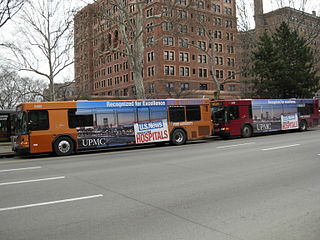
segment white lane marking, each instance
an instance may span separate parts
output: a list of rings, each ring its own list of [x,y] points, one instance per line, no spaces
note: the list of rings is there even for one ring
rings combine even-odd
[[[260,150],[264,151],[274,150],[288,148],[298,146],[302,144],[294,144],[292,145],[282,146],[269,148],[263,149]]]
[[[38,203],[31,204],[18,206],[4,208],[0,208],[0,212],[4,211],[20,209],[35,207],[39,206],[50,205],[56,204],[69,202],[83,200],[88,199],[101,197],[103,196],[102,194],[98,194],[98,195],[87,196],[83,197],[74,198],[58,200],[57,201],[53,201]]]
[[[17,184],[27,183],[36,182],[45,181],[54,180],[63,179],[66,177],[64,176],[60,176],[58,177],[44,178],[40,179],[24,180],[24,181],[8,182],[0,183],[0,186],[10,185]]]
[[[38,166],[34,167],[30,167],[22,168],[12,169],[0,170],[0,173],[7,172],[17,171],[30,170],[38,169],[42,168],[41,166]]]
[[[232,145],[231,145],[216,147],[219,149],[227,148],[241,146],[255,144],[255,142],[249,142],[251,143],[247,143]]]

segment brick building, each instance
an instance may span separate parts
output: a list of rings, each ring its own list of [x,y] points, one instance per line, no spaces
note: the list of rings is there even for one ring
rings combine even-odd
[[[253,76],[249,75],[246,70],[250,68],[251,56],[251,52],[254,48],[259,35],[260,35],[264,32],[272,32],[279,27],[282,22],[286,22],[291,28],[296,30],[300,35],[305,37],[308,41],[309,45],[314,51],[316,67],[318,70],[318,74],[320,77],[320,17],[316,16],[316,12],[314,10],[311,14],[288,7],[281,8],[267,13],[263,13],[263,0],[254,0],[254,9],[255,29],[245,32],[238,32],[238,44],[239,53],[238,57],[240,72],[239,79],[241,83],[241,87],[242,97],[252,97],[251,81],[253,80]]]
[[[145,17],[161,15],[161,18],[151,18],[145,21],[146,30],[144,34],[145,50],[144,55],[143,78],[147,97],[154,98],[179,97],[212,97],[216,91],[216,86],[212,78],[212,73],[222,83],[228,80],[232,80],[221,85],[221,98],[232,98],[239,97],[240,85],[237,81],[236,69],[238,70],[235,44],[237,35],[236,24],[236,7],[235,0],[178,0],[174,8],[164,14],[164,10],[168,10],[164,0],[149,0],[144,9]],[[78,91],[84,97],[95,96],[132,97],[136,96],[132,73],[126,56],[113,48],[124,49],[124,43],[117,25],[98,15],[97,10],[103,3],[107,14],[113,14],[117,9],[110,7],[107,0],[101,0],[87,6],[77,13],[75,17],[75,78]],[[213,65],[205,51],[213,53]]]

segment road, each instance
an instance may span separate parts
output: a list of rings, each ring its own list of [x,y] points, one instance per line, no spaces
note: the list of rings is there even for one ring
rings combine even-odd
[[[37,157],[0,160],[0,239],[7,240],[29,239],[34,240],[54,239],[79,240],[113,239],[130,240],[169,240],[173,239],[192,240],[214,239],[221,240],[268,240],[272,239],[291,240],[320,240],[320,129],[312,131],[270,135],[245,139],[219,140],[213,139],[198,143],[193,143],[182,146],[147,147],[139,149],[80,154],[66,157]]]

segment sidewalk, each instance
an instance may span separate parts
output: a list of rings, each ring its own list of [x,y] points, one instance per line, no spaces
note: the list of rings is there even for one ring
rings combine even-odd
[[[0,158],[7,157],[12,157],[14,156],[14,152],[12,150],[11,142],[0,142]]]

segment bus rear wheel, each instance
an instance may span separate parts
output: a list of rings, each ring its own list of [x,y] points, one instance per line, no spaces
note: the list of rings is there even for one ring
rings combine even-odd
[[[241,136],[245,138],[251,137],[252,135],[252,127],[248,125],[244,125],[241,132]]]
[[[74,145],[72,140],[68,137],[60,137],[54,142],[54,146],[53,144],[55,154],[59,156],[65,156],[69,155],[73,152],[74,148]]]
[[[171,144],[174,145],[181,145],[185,143],[186,141],[186,135],[184,131],[180,129],[176,129],[176,131],[175,129],[171,136]]]

